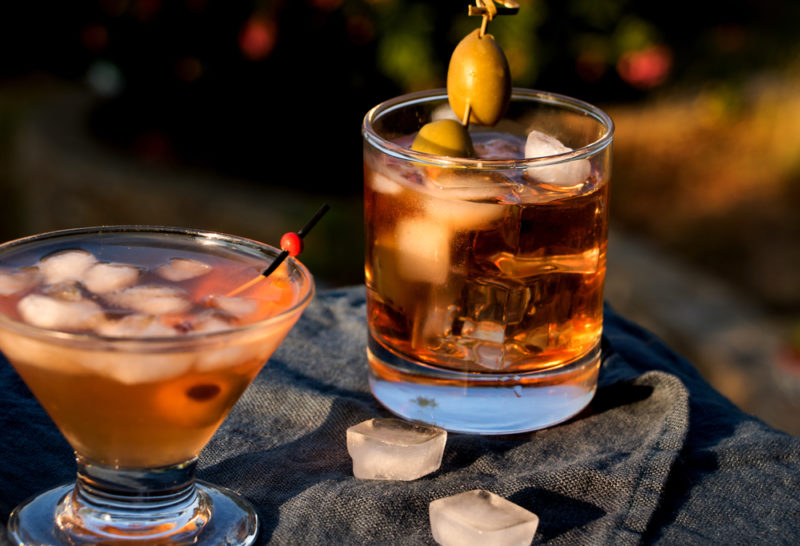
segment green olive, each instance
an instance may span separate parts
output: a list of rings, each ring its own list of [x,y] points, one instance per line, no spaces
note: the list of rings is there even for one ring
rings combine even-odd
[[[450,105],[457,117],[463,121],[468,107],[471,109],[469,122],[489,126],[495,125],[503,116],[507,109],[511,92],[511,82],[509,66],[503,51],[490,34],[479,35],[481,30],[477,29],[463,39],[456,47],[451,57],[447,77],[447,91]]]
[[[438,155],[453,157],[475,157],[475,153],[469,132],[460,122],[450,119],[442,119],[425,124],[419,131],[412,144],[411,149],[422,152]]]

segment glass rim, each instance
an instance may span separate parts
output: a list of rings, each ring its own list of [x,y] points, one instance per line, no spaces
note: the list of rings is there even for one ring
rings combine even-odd
[[[447,101],[447,89],[439,88],[400,95],[380,103],[369,110],[362,121],[362,135],[365,141],[387,154],[402,159],[426,164],[451,168],[498,169],[523,169],[535,166],[547,166],[586,158],[595,155],[610,145],[613,139],[615,129],[613,121],[609,115],[601,109],[587,102],[562,94],[526,88],[512,88],[511,100],[520,99],[552,105],[584,114],[594,119],[604,128],[604,132],[591,143],[564,153],[541,157],[516,159],[490,160],[441,156],[413,150],[397,144],[379,135],[374,128],[374,122],[383,115],[405,106],[440,100]]]
[[[304,279],[305,290],[294,304],[276,314],[254,322],[219,331],[179,333],[174,336],[138,337],[107,336],[92,332],[74,332],[37,326],[0,314],[0,327],[21,334],[41,340],[43,339],[63,344],[87,345],[98,350],[105,350],[109,347],[121,349],[129,348],[138,352],[151,352],[188,345],[203,345],[215,343],[226,338],[264,329],[284,321],[292,315],[303,310],[310,302],[316,290],[314,278],[304,264],[292,256],[286,258]],[[0,255],[6,250],[49,238],[64,236],[88,234],[133,233],[172,234],[218,241],[227,241],[266,253],[275,258],[282,250],[270,245],[248,238],[216,231],[172,226],[131,224],[133,225],[112,225],[59,229],[22,237],[0,243]]]

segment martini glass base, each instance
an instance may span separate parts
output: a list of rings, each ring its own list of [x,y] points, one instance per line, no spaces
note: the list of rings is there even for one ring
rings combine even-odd
[[[97,537],[97,541],[87,541],[85,537],[81,537],[81,543],[109,544],[113,543],[146,544],[153,545],[157,544],[228,545],[245,546],[255,543],[258,527],[258,517],[252,505],[234,492],[222,487],[209,484],[198,480],[196,484],[199,495],[205,495],[211,510],[211,515],[208,521],[196,535],[179,540],[169,537],[147,538],[121,537],[117,540],[110,541],[108,537]],[[55,524],[55,517],[57,509],[67,495],[72,494],[75,484],[66,484],[39,494],[16,508],[10,515],[7,527],[9,540],[15,545],[41,544],[46,545],[71,545],[76,543]]]

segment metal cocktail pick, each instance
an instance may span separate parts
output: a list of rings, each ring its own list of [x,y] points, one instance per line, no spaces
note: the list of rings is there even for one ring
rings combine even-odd
[[[289,255],[296,256],[302,252],[303,246],[302,240],[307,234],[330,208],[328,204],[324,204],[305,225],[298,232],[288,232],[281,237],[281,252],[269,266],[258,276],[228,293],[228,297],[233,296],[244,291],[262,280],[274,272]]]
[[[480,37],[485,35],[488,23],[491,20],[497,15],[513,15],[517,13],[520,7],[518,2],[511,0],[476,0],[476,6],[468,6],[468,16],[478,15],[483,17],[482,23],[480,29]]]

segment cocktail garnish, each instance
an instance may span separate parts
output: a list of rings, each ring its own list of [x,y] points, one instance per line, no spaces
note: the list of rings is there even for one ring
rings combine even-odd
[[[476,5],[469,5],[468,16],[482,16],[482,25],[461,40],[452,54],[448,68],[447,79],[448,102],[457,120],[438,120],[430,122],[423,126],[411,145],[412,150],[438,155],[470,158],[475,156],[473,144],[468,130],[470,123],[494,127],[505,114],[511,95],[511,77],[508,62],[502,49],[487,31],[488,22],[498,15],[513,15],[519,11],[519,4],[512,0],[476,0]],[[461,128],[455,125],[460,122]]]
[[[289,255],[294,256],[299,255],[303,248],[302,240],[330,208],[328,204],[324,204],[305,225],[298,232],[289,232],[283,235],[281,239],[281,245],[282,251],[275,259],[261,274],[226,294],[229,297],[240,293],[254,285],[274,272]]]

